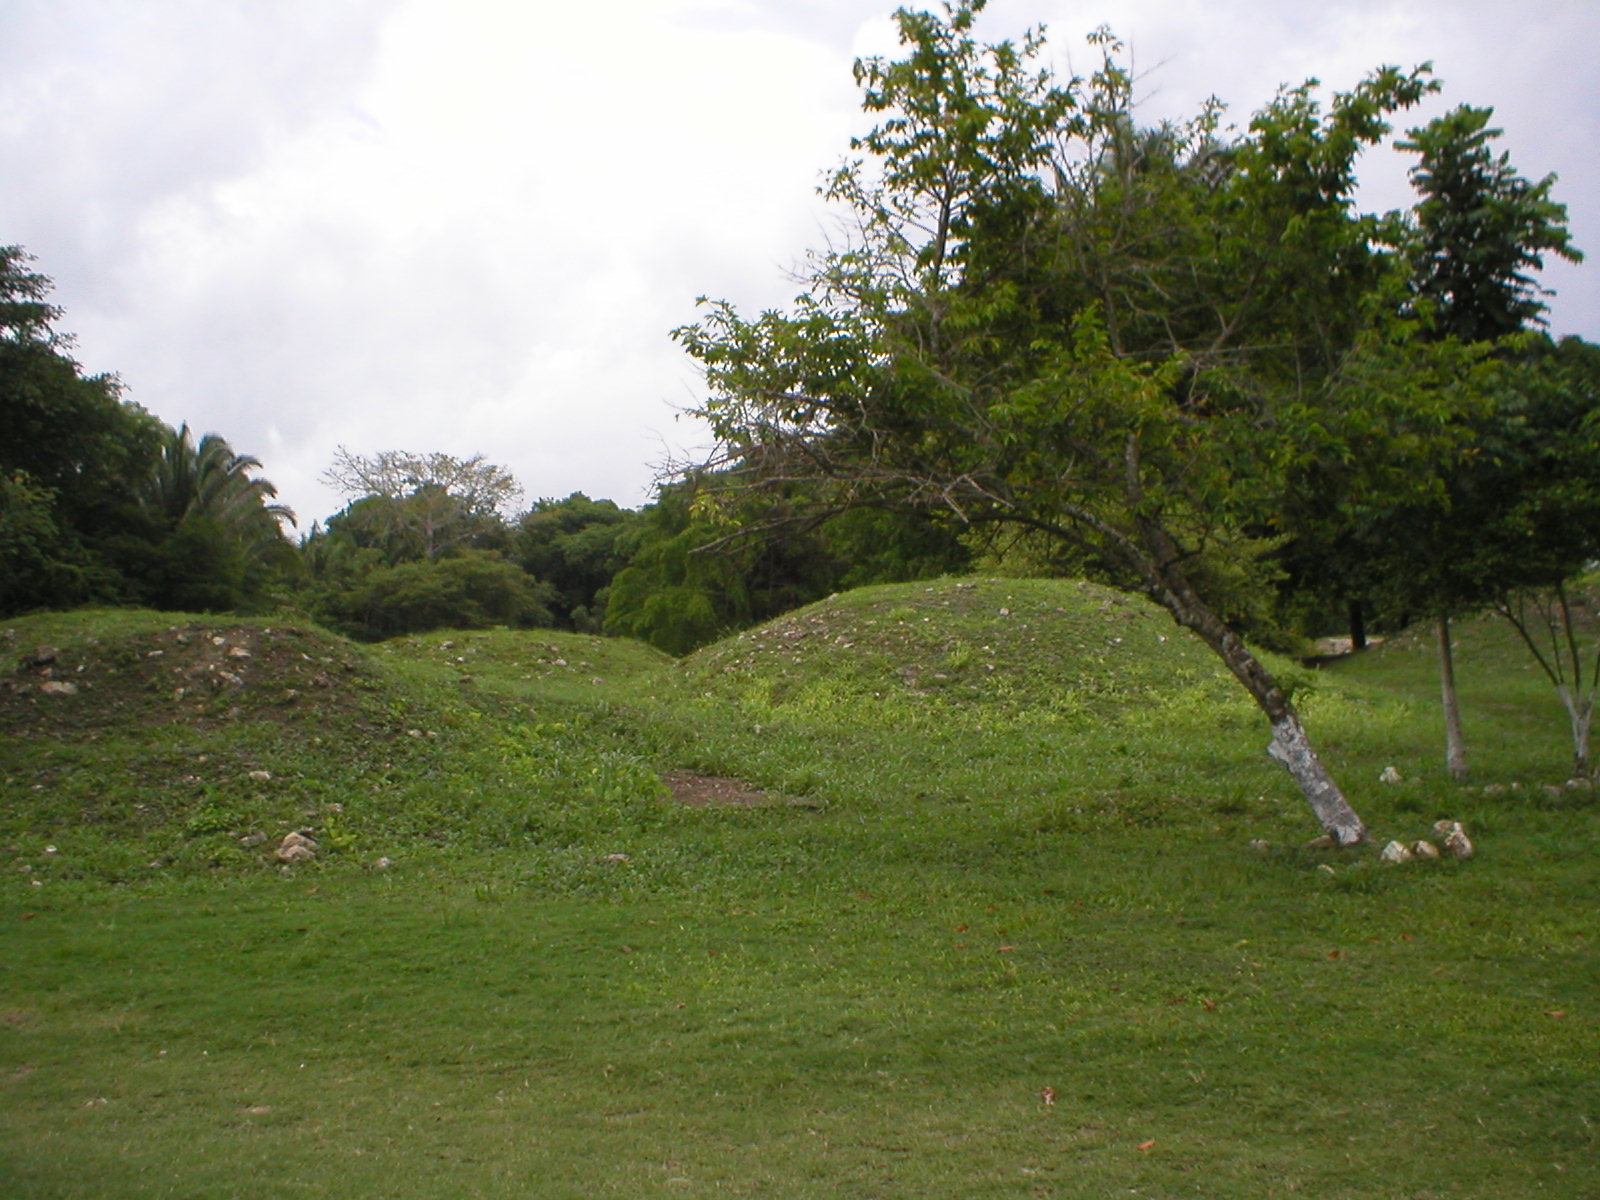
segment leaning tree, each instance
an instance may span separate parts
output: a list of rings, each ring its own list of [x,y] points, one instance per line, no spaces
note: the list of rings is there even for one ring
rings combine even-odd
[[[1227,616],[1267,585],[1262,560],[1278,543],[1273,526],[1296,467],[1323,457],[1347,463],[1374,487],[1406,488],[1408,459],[1452,442],[1473,372],[1458,353],[1410,339],[1393,314],[1404,271],[1379,248],[1393,220],[1358,215],[1352,203],[1357,155],[1389,133],[1388,118],[1432,89],[1427,70],[1381,69],[1322,109],[1313,83],[1283,91],[1240,132],[1224,130],[1216,103],[1188,122],[1145,129],[1134,119],[1133,81],[1110,34],[1095,35],[1102,63],[1089,78],[1061,81],[1042,66],[1043,36],[984,46],[971,33],[983,0],[967,0],[936,14],[900,11],[901,58],[857,63],[866,109],[878,119],[824,189],[850,215],[847,239],[813,258],[793,308],[748,318],[720,301],[675,335],[703,367],[711,393],[700,410],[720,440],[715,480],[734,493],[806,482],[825,503],[897,505],[938,512],[970,526],[1007,522],[1061,543],[1110,579],[1151,597],[1220,656],[1271,722],[1271,755],[1288,768],[1326,831],[1341,845],[1364,840],[1366,829],[1314,752],[1287,690],[1246,644]]]

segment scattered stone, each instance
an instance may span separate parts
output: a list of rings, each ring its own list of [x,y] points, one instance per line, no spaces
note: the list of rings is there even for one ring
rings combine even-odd
[[[1385,768],[1379,777],[1379,781],[1386,784],[1398,784],[1403,782],[1403,778],[1396,768],[1391,765]]]
[[[239,837],[238,842],[241,847],[249,849],[262,845],[268,840],[268,836],[263,832],[252,832]]]
[[[78,688],[76,684],[64,681],[47,680],[39,684],[40,694],[51,695],[71,696],[78,694]]]
[[[1333,849],[1337,847],[1337,841],[1331,833],[1326,833],[1304,843],[1303,849],[1310,850],[1322,850]]]
[[[1440,858],[1440,850],[1433,842],[1426,840],[1419,840],[1411,844],[1411,850],[1414,857],[1421,858],[1436,859]]]
[[[620,864],[631,861],[630,856],[625,853],[612,853],[602,856],[600,861],[608,863]]]
[[[1383,862],[1393,865],[1403,863],[1411,860],[1413,855],[1410,849],[1399,841],[1391,841],[1385,845],[1379,856]]]
[[[1272,844],[1266,840],[1260,839],[1253,839],[1248,844],[1251,849],[1261,853],[1269,852],[1272,848]]]
[[[284,836],[275,852],[275,856],[280,863],[289,864],[312,860],[318,845],[314,839],[298,831],[292,831]]]
[[[241,646],[235,646],[228,649],[228,657],[235,659],[248,659],[253,657],[250,651]]]
[[[1594,788],[1595,784],[1593,779],[1581,776],[1576,776],[1566,781],[1565,786],[1567,790],[1589,790]]]
[[[386,870],[393,866],[393,862],[388,856],[381,856],[372,863],[372,869],[381,871]]]
[[[50,666],[57,661],[58,653],[55,648],[47,645],[41,645],[24,654],[21,659],[21,666],[26,669],[39,670]]]
[[[1329,864],[1322,864],[1317,868],[1320,873],[1324,873],[1331,876],[1336,874],[1335,868]]]
[[[1443,847],[1445,852],[1458,859],[1472,858],[1476,848],[1466,834],[1461,822],[1442,820],[1434,824],[1434,831],[1443,837]]]

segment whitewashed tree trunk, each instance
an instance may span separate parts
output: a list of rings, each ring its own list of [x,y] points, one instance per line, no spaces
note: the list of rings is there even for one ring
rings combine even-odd
[[[1272,722],[1273,738],[1268,750],[1269,755],[1284,766],[1300,788],[1318,820],[1340,846],[1357,845],[1366,839],[1365,826],[1350,806],[1312,748],[1296,713],[1291,708]]]
[[[1366,841],[1366,828],[1319,759],[1286,692],[1235,631],[1198,598],[1176,564],[1182,560],[1171,545],[1158,543],[1156,549],[1167,570],[1148,570],[1146,593],[1168,610],[1177,623],[1196,633],[1219,657],[1268,718],[1274,735],[1268,750],[1269,756],[1284,766],[1301,791],[1324,830],[1342,847]]]
[[[1585,777],[1590,773],[1589,740],[1595,697],[1594,690],[1579,695],[1579,689],[1563,683],[1556,688],[1569,717],[1574,745],[1574,769],[1578,776]]]

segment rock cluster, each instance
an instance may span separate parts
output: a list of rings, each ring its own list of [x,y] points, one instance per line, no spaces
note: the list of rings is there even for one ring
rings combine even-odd
[[[1442,847],[1431,840],[1423,839],[1407,844],[1397,840],[1391,841],[1385,845],[1380,853],[1381,860],[1387,864],[1396,865],[1416,859],[1438,859],[1445,856],[1461,859],[1471,858],[1476,850],[1459,821],[1439,820],[1433,827],[1434,834],[1441,839]]]

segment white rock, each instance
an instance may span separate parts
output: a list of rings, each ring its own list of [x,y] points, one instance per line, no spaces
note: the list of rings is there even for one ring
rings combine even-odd
[[[253,770],[248,773],[248,778],[254,781],[263,782],[271,781],[272,777],[271,772],[264,770]]]
[[[1411,850],[1399,841],[1389,841],[1382,850],[1380,856],[1385,863],[1394,864],[1400,864],[1411,860],[1413,856]]]
[[[1419,858],[1439,859],[1441,850],[1432,842],[1427,840],[1418,840],[1412,844],[1411,849],[1413,856]]]
[[[39,690],[41,694],[52,695],[71,696],[78,694],[78,687],[75,683],[52,680],[47,680],[39,684]]]
[[[1379,777],[1379,781],[1388,784],[1397,784],[1403,782],[1403,778],[1396,768],[1391,765],[1385,768]]]
[[[1472,857],[1475,852],[1475,847],[1465,833],[1458,827],[1444,839],[1444,850],[1457,859],[1466,859]]]
[[[283,836],[275,853],[277,860],[286,864],[310,860],[315,857],[317,844],[314,839],[298,831],[293,831]]]

